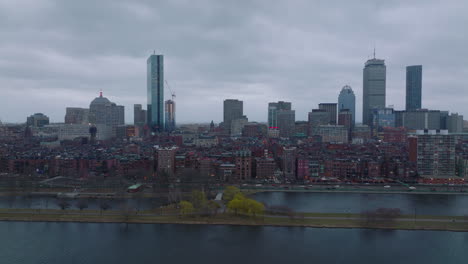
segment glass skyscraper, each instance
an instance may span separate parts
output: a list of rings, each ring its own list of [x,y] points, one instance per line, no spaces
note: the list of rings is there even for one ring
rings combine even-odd
[[[348,109],[352,116],[352,123],[354,126],[355,120],[355,95],[351,87],[347,85],[345,85],[342,89],[339,95],[338,100],[338,113],[339,113],[343,110]]]
[[[276,129],[278,128],[277,119],[277,114],[279,110],[291,110],[291,102],[288,102],[280,101],[278,102],[270,102],[268,105],[268,127],[271,129]]]
[[[374,58],[367,61],[363,70],[363,124],[368,125],[372,125],[372,109],[378,109],[385,108],[386,100],[386,68],[384,60]]]
[[[163,131],[164,127],[164,68],[163,55],[153,55],[148,58],[147,63],[147,122],[153,132],[158,132]]]
[[[417,65],[413,66],[407,66],[406,69],[406,111],[421,109],[422,93],[422,65]]]

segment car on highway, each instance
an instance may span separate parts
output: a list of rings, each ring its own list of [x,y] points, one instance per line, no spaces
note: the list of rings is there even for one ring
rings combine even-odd
[[[386,185],[385,184],[384,188],[390,188],[392,186]]]

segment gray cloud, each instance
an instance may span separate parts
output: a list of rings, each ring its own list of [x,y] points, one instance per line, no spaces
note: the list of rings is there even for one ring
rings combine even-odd
[[[106,1],[0,0],[0,117],[3,121],[20,122],[34,112],[44,112],[57,122],[63,121],[66,106],[87,107],[101,88],[111,100],[126,106],[126,121],[133,121],[132,104],[146,102],[146,58],[154,50],[165,55],[165,76],[177,95],[177,117],[180,122],[218,121],[222,119],[222,99],[237,98],[244,100],[245,112],[251,120],[266,121],[268,101],[285,100],[292,101],[298,119],[306,120],[307,112],[321,102],[335,102],[342,86],[349,83],[357,95],[357,115],[359,120],[362,101],[362,70],[365,60],[370,58],[374,44],[377,48],[377,57],[385,59],[387,66],[387,104],[400,109],[404,108],[405,85],[405,65],[423,64],[423,107],[447,110],[467,115],[465,85],[468,74],[467,57],[468,36],[464,33],[468,21],[468,4],[464,1],[307,1],[220,1],[212,0],[190,1],[186,0],[156,1]]]

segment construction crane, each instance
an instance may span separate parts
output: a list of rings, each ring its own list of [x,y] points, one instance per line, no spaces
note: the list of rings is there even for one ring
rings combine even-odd
[[[174,101],[174,99],[176,96],[176,95],[172,90],[170,87],[169,82],[168,84],[167,80],[165,80],[165,83],[169,90],[172,98],[172,101]]]

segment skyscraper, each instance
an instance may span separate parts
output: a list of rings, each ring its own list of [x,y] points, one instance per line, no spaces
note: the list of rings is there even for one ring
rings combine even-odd
[[[147,120],[149,127],[155,132],[161,132],[164,128],[164,68],[163,55],[153,55],[148,58],[147,63]]]
[[[352,125],[354,125],[355,121],[355,95],[351,87],[347,85],[345,85],[342,89],[339,95],[338,100],[338,113],[341,113],[342,110],[348,109],[352,116]]]
[[[288,102],[280,101],[278,102],[272,102],[268,104],[268,127],[271,129],[275,129],[278,127],[277,120],[277,112],[280,110],[291,110],[291,102]]]
[[[146,123],[146,118],[147,114],[145,109],[144,111],[141,104],[134,104],[134,125],[139,127],[143,127]]]
[[[328,114],[329,112],[329,124],[337,125],[337,104],[335,103],[320,103],[319,105],[319,109],[325,110]]]
[[[414,66],[407,66],[406,69],[406,110],[409,111],[414,110],[421,109],[422,93],[422,65],[416,65]]]
[[[295,128],[295,110],[288,110],[282,109],[278,111],[277,112],[277,121],[279,132],[279,136],[282,137],[289,137],[293,136]]]
[[[309,132],[309,136],[315,135],[316,131],[316,128],[321,125],[325,125],[329,124],[330,117],[328,112],[326,110],[322,109],[312,109],[312,111],[308,113]]]
[[[175,101],[171,100],[167,100],[165,103],[165,117],[166,131],[170,132],[174,131],[176,126],[175,115]]]
[[[230,133],[231,125],[232,120],[237,119],[243,117],[243,101],[242,101],[235,99],[226,99],[225,101],[224,99],[223,112],[223,125],[225,130],[229,133]]]
[[[367,61],[363,70],[363,124],[370,125],[372,124],[372,109],[377,108],[384,108],[386,104],[386,67],[384,61],[380,59],[376,59],[374,53],[374,58]]]

